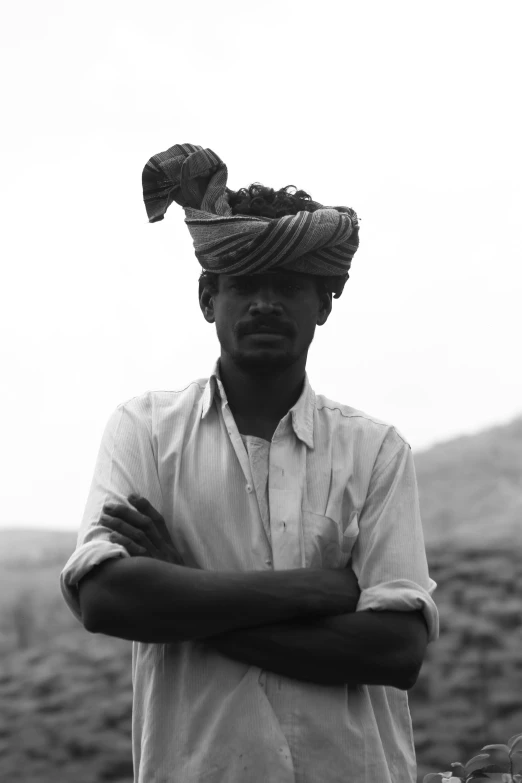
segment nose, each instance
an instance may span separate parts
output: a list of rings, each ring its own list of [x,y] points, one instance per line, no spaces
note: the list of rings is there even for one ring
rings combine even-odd
[[[263,314],[278,313],[282,312],[282,306],[278,298],[278,294],[272,285],[263,285],[258,288],[252,296],[252,298],[249,309],[249,313],[259,313]]]

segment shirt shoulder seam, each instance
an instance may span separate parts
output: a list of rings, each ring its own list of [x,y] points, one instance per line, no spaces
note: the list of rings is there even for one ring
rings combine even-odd
[[[373,423],[387,428],[393,430],[403,443],[405,445],[411,448],[410,444],[405,440],[397,430],[395,426],[382,421],[375,420],[371,416],[363,414],[358,413],[348,414],[344,413],[340,407],[336,406],[333,407],[325,405],[320,405],[322,406],[318,406],[318,410],[326,409],[331,410],[338,410],[343,417],[348,418],[361,418],[372,422]]]
[[[382,466],[376,475],[372,475],[371,479],[373,481],[378,480],[383,473],[384,473],[386,469],[396,457],[403,447],[403,445],[399,444],[390,457],[384,466]],[[401,438],[403,444],[407,446],[411,451],[411,446]],[[377,455],[372,471],[372,473],[378,458],[378,455]]]
[[[189,387],[193,385],[197,385],[200,390],[204,390],[206,385],[201,385],[196,381],[191,381],[187,386],[182,389],[175,390],[171,389],[161,390],[148,390],[140,394],[134,396],[122,402],[118,403],[117,408],[127,405],[134,400],[136,400],[149,394],[160,393],[165,393],[178,394],[186,391]]]

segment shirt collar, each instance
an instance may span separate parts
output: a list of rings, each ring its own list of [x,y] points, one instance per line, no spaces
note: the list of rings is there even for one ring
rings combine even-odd
[[[307,445],[309,449],[314,449],[314,438],[313,427],[315,404],[315,394],[310,384],[307,373],[306,373],[302,392],[298,400],[289,412],[293,429],[296,436]],[[206,417],[213,403],[216,394],[226,403],[227,397],[219,373],[219,357],[214,365],[213,370],[206,384],[202,398],[201,419]]]

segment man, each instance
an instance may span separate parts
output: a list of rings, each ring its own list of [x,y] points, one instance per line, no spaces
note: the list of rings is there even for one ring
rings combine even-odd
[[[215,324],[222,351],[211,375],[175,392],[148,392],[119,405],[106,425],[76,549],[60,576],[66,603],[89,631],[133,640],[133,755],[136,783],[200,783],[416,783],[416,769],[407,691],[416,681],[428,643],[438,637],[438,611],[431,596],[436,586],[428,573],[411,449],[394,427],[312,391],[304,368],[316,326],[324,326],[332,310],[332,294],[341,295],[359,239],[356,212],[346,207],[325,208],[300,191],[295,195],[256,186],[235,193],[226,188],[227,168],[213,151],[185,143],[153,157],[144,169],[144,197],[150,221],[160,220],[173,200],[183,207],[203,273],[199,282],[200,306],[206,321]]]

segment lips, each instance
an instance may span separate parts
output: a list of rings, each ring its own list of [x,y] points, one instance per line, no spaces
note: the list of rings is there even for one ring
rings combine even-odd
[[[237,329],[238,336],[242,337],[263,336],[276,336],[283,337],[290,336],[291,332],[291,325],[282,322],[268,323],[261,320],[254,322],[255,321],[238,324]]]
[[[281,333],[273,332],[260,331],[258,332],[250,333],[248,336],[252,338],[258,337],[263,338],[271,338],[273,339],[278,338],[282,338],[285,336]]]
[[[245,325],[245,332],[248,334],[270,334],[283,335],[287,334],[288,330],[283,324],[270,324],[261,322],[256,324]]]

